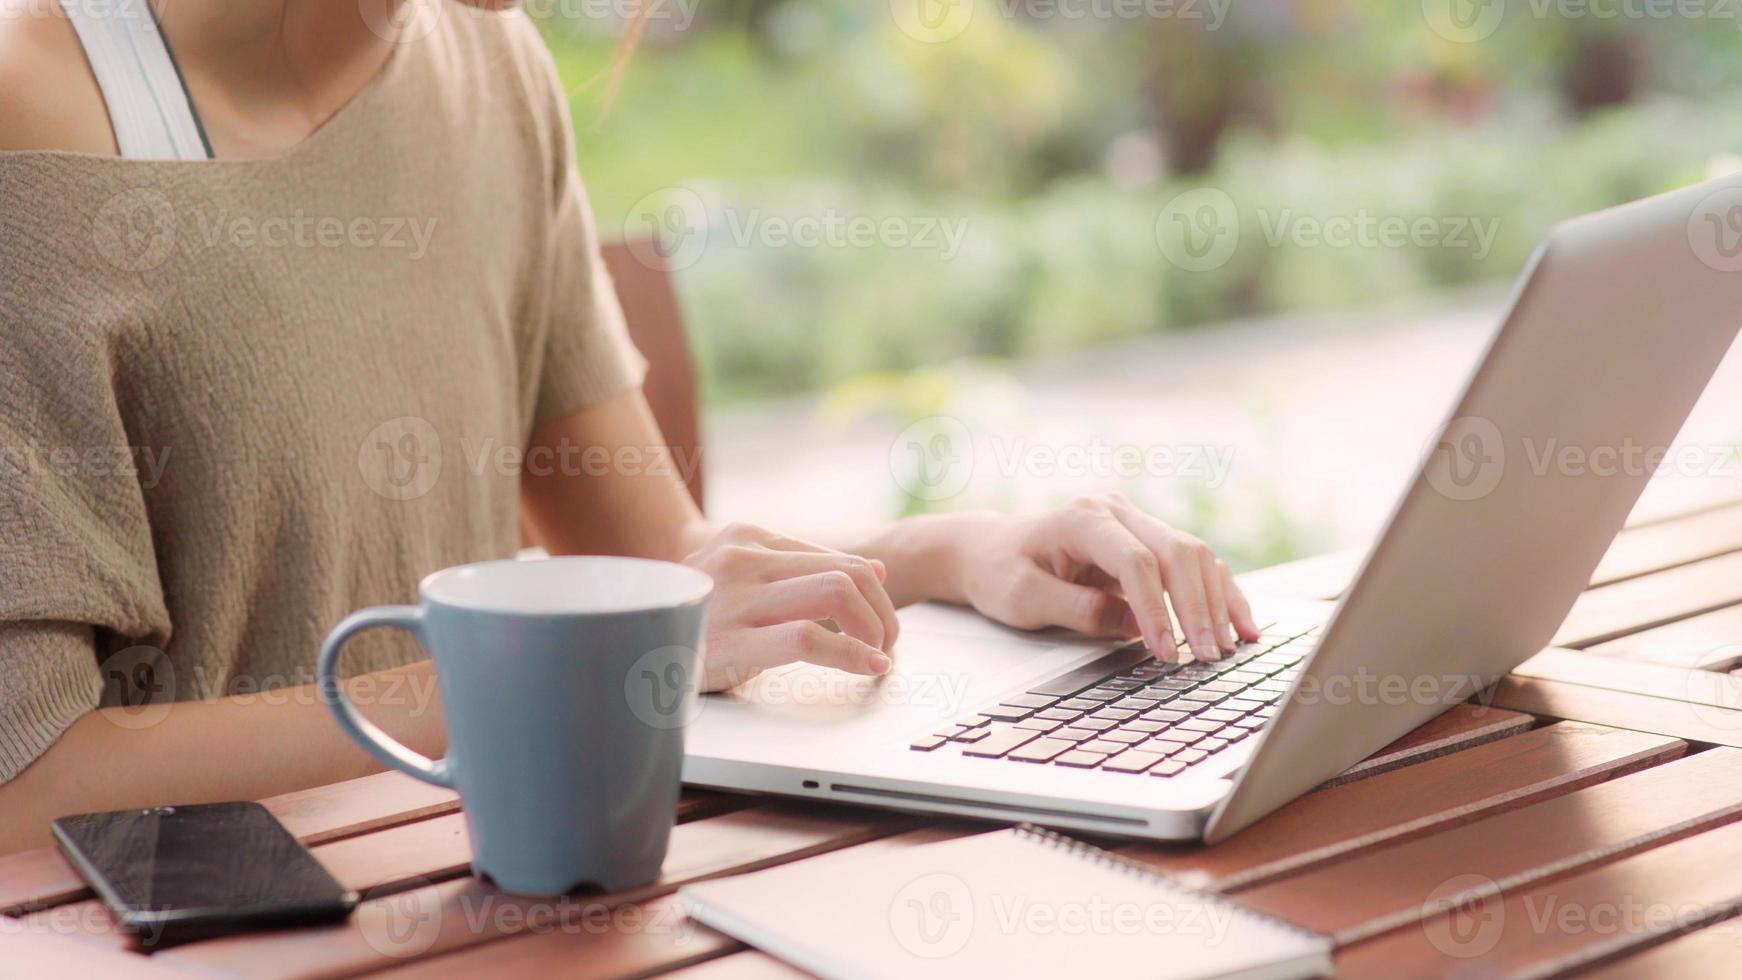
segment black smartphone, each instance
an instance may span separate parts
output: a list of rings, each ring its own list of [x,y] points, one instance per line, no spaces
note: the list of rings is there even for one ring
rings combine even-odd
[[[333,922],[347,917],[357,901],[271,813],[256,803],[239,802],[149,808],[61,817],[51,827],[59,846],[124,928],[136,934],[146,946],[165,945],[246,930]]]

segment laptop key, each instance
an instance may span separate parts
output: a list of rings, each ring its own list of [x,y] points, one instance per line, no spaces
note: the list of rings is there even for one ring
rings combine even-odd
[[[1098,687],[1079,693],[1077,697],[1098,702],[1108,702],[1123,698],[1126,694],[1118,689]]]
[[[1081,717],[1082,712],[1054,707],[1038,711],[1033,717],[1052,721],[1069,722]]]
[[[1079,742],[1095,738],[1097,733],[1088,730],[1071,727],[1067,727],[1049,733],[1049,737],[1069,740],[1075,742]]]
[[[1014,723],[1014,728],[1041,733],[1047,733],[1061,727],[1061,722],[1033,717]]]
[[[916,740],[910,744],[910,749],[917,751],[932,751],[945,744],[948,739],[933,734]]]
[[[1021,707],[1004,705],[998,705],[980,710],[980,714],[991,719],[1006,721],[1017,721],[1028,717],[1033,713],[1033,709]]]
[[[1030,688],[1028,693],[1058,697],[1069,697],[1095,685],[1119,672],[1144,663],[1153,659],[1143,643],[1134,643],[1112,651],[1084,665]]]
[[[1039,733],[1012,728],[1000,728],[995,730],[985,738],[965,748],[964,755],[976,757],[995,758],[1001,757],[1012,750],[1039,737]]]
[[[1151,776],[1164,777],[1174,776],[1187,769],[1187,764],[1169,759],[1154,766],[1148,771]]]
[[[967,730],[958,725],[952,725],[933,733],[936,736],[947,740],[960,733]]]
[[[1223,727],[1222,723],[1194,718],[1176,724],[1175,729],[1193,731],[1208,734],[1218,731]]]
[[[1165,759],[1163,755],[1139,750],[1131,750],[1103,763],[1102,768],[1107,771],[1133,773],[1141,773]]]
[[[1144,719],[1171,724],[1185,719],[1191,715],[1187,711],[1161,708],[1147,712],[1140,717]]]
[[[1137,711],[1143,711],[1154,707],[1161,702],[1159,698],[1151,697],[1148,692],[1134,692],[1133,695],[1111,704],[1114,709]]]
[[[1172,754],[1169,760],[1183,763],[1189,766],[1208,757],[1208,753],[1195,748],[1189,748]]]
[[[1081,711],[1091,710],[1100,706],[1102,702],[1088,699],[1073,698],[1060,701],[1054,705],[1054,709]]]
[[[978,728],[983,727],[989,724],[990,719],[980,715],[971,715],[966,718],[958,720],[957,723],[960,727],[967,728]]]
[[[1060,698],[1029,693],[1012,695],[1002,698],[1000,703],[1012,706],[1039,709],[1050,707],[1057,702]]]
[[[1197,718],[1204,720],[1221,723],[1227,723],[1235,721],[1242,717],[1242,712],[1234,711],[1219,707],[1208,709],[1197,714]]]
[[[1266,724],[1266,719],[1262,718],[1247,717],[1239,719],[1232,723],[1232,726],[1250,731],[1255,731],[1262,728]]]
[[[1212,754],[1226,747],[1231,743],[1226,739],[1219,737],[1211,737],[1201,740],[1192,747]]]
[[[1096,731],[1103,731],[1117,726],[1117,721],[1112,719],[1104,719],[1091,716],[1092,717],[1081,718],[1072,723],[1072,727]]]
[[[961,733],[951,737],[948,741],[963,743],[971,743],[987,737],[991,732],[985,728],[964,729]]]
[[[1219,707],[1244,714],[1258,710],[1264,706],[1264,702],[1243,695],[1223,702]]]
[[[1082,743],[1078,743],[1076,747],[1084,751],[1089,751],[1109,755],[1120,753],[1130,747],[1124,744],[1097,739]]]
[[[1052,764],[1074,768],[1093,768],[1099,765],[1109,757],[1103,754],[1073,749],[1057,756],[1052,760]]]
[[[1007,754],[1007,758],[1030,762],[1047,762],[1062,753],[1073,749],[1075,744],[1068,741],[1042,737],[1014,749]]]
[[[1137,712],[1129,710],[1114,708],[1105,708],[1091,713],[1090,718],[1117,722],[1123,722],[1137,717]]]
[[[1172,743],[1182,745],[1190,745],[1205,737],[1204,733],[1180,729],[1170,729],[1156,734],[1151,741],[1155,742]]]
[[[1140,742],[1147,741],[1149,737],[1148,733],[1136,731],[1113,730],[1101,733],[1100,738],[1104,740],[1126,744],[1134,744]]]
[[[1148,720],[1140,718],[1125,723],[1119,727],[1127,731],[1135,731],[1153,734],[1165,728],[1167,723],[1159,720]]]

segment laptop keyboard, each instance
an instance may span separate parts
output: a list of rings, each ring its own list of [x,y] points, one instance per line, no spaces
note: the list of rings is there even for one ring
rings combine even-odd
[[[965,757],[1172,777],[1255,734],[1272,718],[1317,638],[1318,629],[1272,627],[1256,642],[1244,643],[1218,662],[1175,664],[1156,661],[1141,641],[1119,648],[1096,660],[1008,697],[909,745],[916,752],[958,751]]]

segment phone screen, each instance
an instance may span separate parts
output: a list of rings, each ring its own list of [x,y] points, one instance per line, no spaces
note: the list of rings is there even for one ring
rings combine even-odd
[[[71,816],[54,821],[55,837],[92,886],[124,923],[140,931],[227,931],[223,929],[336,920],[348,914],[356,899],[265,808],[253,803],[220,803],[143,809]]]

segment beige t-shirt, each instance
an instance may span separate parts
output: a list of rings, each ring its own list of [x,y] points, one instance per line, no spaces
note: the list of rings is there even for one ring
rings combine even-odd
[[[645,366],[627,338],[576,170],[565,96],[535,28],[521,14],[482,14],[441,2],[440,13],[398,46],[378,78],[314,134],[280,158],[262,161],[145,162],[59,152],[0,153],[0,782],[15,776],[82,714],[101,703],[207,697],[309,682],[321,638],[343,615],[369,604],[414,602],[420,577],[448,565],[512,555],[517,547],[518,451],[538,420],[561,416],[639,384]],[[373,630],[346,649],[351,673],[397,666],[422,656],[404,635]]]

